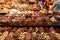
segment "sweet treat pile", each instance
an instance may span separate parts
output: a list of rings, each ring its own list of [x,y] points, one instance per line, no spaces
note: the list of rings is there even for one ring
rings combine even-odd
[[[4,3],[0,5],[0,11],[1,13],[6,13],[6,15],[3,16],[2,15],[0,16],[0,22],[2,23],[0,24],[1,26],[12,26],[13,25],[13,26],[51,26],[54,22],[57,22],[56,18],[54,17],[53,9],[55,4],[52,3],[46,4],[46,3],[44,4],[43,5],[41,4],[40,6],[39,2],[38,3],[34,3],[36,0],[35,1],[33,0],[33,1],[30,0],[30,1],[28,1],[28,3],[27,3],[27,0],[22,0],[22,1],[18,2],[19,0],[9,0],[9,1],[4,0],[7,2]],[[49,2],[47,0],[43,2]],[[20,2],[22,2],[21,4]],[[44,6],[46,6],[44,7]],[[3,24],[5,24],[3,25]],[[9,24],[7,25],[7,24]],[[9,2],[9,3],[8,2]],[[45,5],[46,4],[46,5]],[[47,24],[47,25],[46,25]]]
[[[60,40],[60,29],[59,28],[53,28],[52,26],[51,28],[46,28],[46,27],[35,27],[35,28],[29,27],[28,29],[27,27],[21,28],[21,27],[17,28],[17,27],[0,27],[0,40]],[[59,30],[58,29],[59,29]],[[59,31],[59,32],[58,32]]]
[[[17,10],[15,10],[14,14],[12,14],[13,12],[11,12],[11,14],[7,14],[8,15],[0,16],[0,22],[1,22],[1,26],[51,26],[53,24],[53,22],[57,22],[57,21],[53,15],[45,13],[44,14],[40,12],[38,12],[36,11],[35,13],[33,10],[32,12],[26,12],[26,11],[21,13],[21,14],[16,14],[17,12],[16,12]],[[26,14],[26,13],[28,13]],[[26,13],[25,12],[26,12]],[[23,13],[23,14],[22,14]],[[8,24],[8,25],[7,24]]]

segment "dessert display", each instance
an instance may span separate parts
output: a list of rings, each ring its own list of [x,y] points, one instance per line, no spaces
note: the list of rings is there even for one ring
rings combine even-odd
[[[55,1],[53,0],[53,4],[51,0],[44,0],[46,1],[43,0],[42,4],[40,5],[39,1],[38,0],[0,0],[3,2],[4,1],[4,3],[1,3],[0,8],[0,14],[3,13],[5,13],[4,16],[1,16],[0,21],[1,22],[2,22],[0,25],[2,26],[8,26],[5,24],[8,24],[10,26],[24,26],[22,25],[26,26],[51,26],[54,22],[58,22],[58,21],[55,16],[57,15],[53,12],[55,5],[56,7]],[[37,2],[38,2],[38,3],[37,4]],[[45,7],[44,8],[44,6],[45,6]],[[4,24],[5,25],[3,25],[3,24]],[[46,25],[46,24],[47,24],[48,25]]]
[[[57,5],[57,0],[0,0],[0,40],[60,40],[60,28],[57,27],[60,26],[60,12],[57,12],[53,11],[57,9],[56,8],[58,4]]]
[[[56,31],[56,28],[51,27],[49,28],[47,27],[46,29],[45,27],[35,27],[33,28],[33,27],[29,27],[29,28],[27,27],[25,28],[24,26],[23,28],[20,28],[21,27],[17,28],[17,27],[5,27],[5,28],[4,27],[1,27],[0,29],[2,29],[2,30],[0,30],[2,33],[0,37],[0,40],[60,40],[60,33]],[[3,33],[2,30],[5,30]],[[44,31],[47,30],[48,32]],[[59,29],[60,32],[60,29],[58,28],[57,29]],[[9,30],[11,30],[9,31]],[[3,28],[3,29],[2,29]],[[48,30],[47,29],[48,29]]]
[[[57,22],[57,20],[55,19],[54,14],[52,10],[53,10],[53,6],[52,5],[54,4],[50,4],[48,10],[45,7],[42,6],[42,7],[38,4],[32,2],[34,2],[34,0],[31,2],[31,0],[29,2],[33,3],[34,4],[26,3],[27,1],[26,0],[23,0],[21,2],[23,2],[21,5],[18,1],[20,1],[18,0],[18,1],[17,0],[10,0],[10,1],[7,1],[5,0],[7,2],[4,4],[3,5],[1,4],[0,8],[1,7],[1,13],[6,13],[6,15],[3,16],[2,15],[0,19],[2,20],[0,22],[1,22],[0,26],[51,26],[54,22]],[[9,24],[7,25],[7,24]],[[35,0],[36,1],[36,0]],[[47,2],[48,2],[48,1]],[[9,2],[9,3],[8,2]],[[52,7],[51,6],[52,6]],[[52,12],[51,11],[52,11]],[[3,25],[4,24],[4,25]],[[47,24],[47,25],[46,25]]]
[[[18,10],[16,10],[15,11],[13,10],[12,12],[10,12],[10,14],[7,15],[5,15],[1,17],[1,21],[0,22],[8,23],[7,22],[10,23],[9,25],[12,26],[14,24],[14,27],[16,25],[16,26],[21,26],[20,24],[22,24],[23,27],[23,23],[25,26],[33,26],[34,25],[34,26],[36,25],[37,26],[39,25],[39,26],[42,26],[44,24],[45,25],[45,22],[49,26],[52,24],[52,22],[55,22],[56,19],[55,18],[48,15],[48,16],[44,16],[45,14],[43,14],[39,12],[34,12],[34,11],[32,12],[32,11],[29,12],[27,11],[27,12],[26,11],[21,13],[21,14],[18,13]],[[21,23],[18,25],[18,22]],[[10,25],[11,23],[12,25]],[[3,25],[3,24],[0,24]],[[24,13],[22,14],[22,13]],[[25,22],[27,22],[25,23]],[[27,24],[29,24],[27,25]],[[26,13],[25,12],[26,12]],[[13,14],[14,13],[14,14]],[[18,13],[18,14],[17,13]],[[41,15],[40,14],[41,14]],[[51,18],[50,17],[51,17]],[[31,23],[32,23],[32,24]],[[30,25],[31,24],[31,25]],[[6,26],[7,26],[7,25]]]

